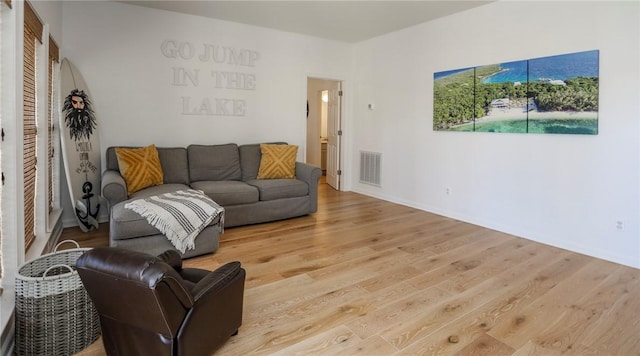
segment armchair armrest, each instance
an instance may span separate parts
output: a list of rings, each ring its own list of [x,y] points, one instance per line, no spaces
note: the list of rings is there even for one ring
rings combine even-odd
[[[110,207],[111,207],[118,203],[127,199],[127,187],[123,177],[122,177],[118,171],[112,170],[106,170],[102,175],[101,188],[103,197],[108,201]]]
[[[226,264],[211,272],[196,284],[192,290],[193,299],[196,304],[198,300],[205,295],[212,293],[216,293],[225,288],[229,282],[235,278],[239,274],[245,274],[244,270],[241,267],[241,263],[238,261],[234,261]]]
[[[321,168],[306,163],[300,162],[296,162],[296,178],[303,181],[307,183],[309,188],[309,195],[310,199],[309,204],[309,212],[313,213],[317,211],[318,195],[318,184],[319,180],[322,175],[322,171]]]
[[[242,323],[242,314],[246,273],[239,262],[235,261],[224,265],[207,275],[191,289],[193,300],[193,306],[186,317],[178,334],[179,341],[177,354],[192,355],[208,354],[211,352],[202,348],[208,344],[219,344],[222,337],[227,337],[237,332]]]
[[[170,266],[174,269],[179,272],[182,270],[182,262],[183,262],[180,254],[175,250],[167,250],[156,257],[159,259]]]

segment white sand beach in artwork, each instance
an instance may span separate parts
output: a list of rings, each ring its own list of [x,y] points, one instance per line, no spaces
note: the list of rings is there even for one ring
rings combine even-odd
[[[533,110],[528,112],[528,120],[545,119],[552,119],[556,120],[569,119],[573,120],[578,119],[597,119],[597,112],[590,111],[588,112],[562,111],[539,112],[539,111]],[[527,119],[527,112],[521,107],[517,108],[503,109],[494,109],[486,116],[475,119],[479,122],[486,122],[506,120],[510,120]]]

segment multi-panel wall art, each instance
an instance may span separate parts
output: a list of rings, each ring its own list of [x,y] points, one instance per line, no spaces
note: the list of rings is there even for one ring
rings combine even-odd
[[[434,98],[433,129],[439,131],[466,131],[522,133],[581,134],[594,135],[598,134],[599,50],[589,51],[446,71],[434,73]]]

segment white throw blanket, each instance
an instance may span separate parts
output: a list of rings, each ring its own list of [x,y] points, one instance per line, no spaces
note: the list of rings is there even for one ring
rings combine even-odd
[[[163,194],[142,199],[138,199],[125,204],[125,208],[132,210],[146,218],[148,222],[163,233],[176,248],[183,254],[188,249],[195,249],[195,239],[198,235],[215,217],[220,216],[219,227],[222,231],[224,224],[224,209],[212,200],[201,191],[189,189]]]

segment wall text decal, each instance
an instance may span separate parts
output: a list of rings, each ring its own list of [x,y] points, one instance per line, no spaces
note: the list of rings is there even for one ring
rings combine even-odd
[[[197,45],[191,42],[166,39],[161,43],[161,52],[164,57],[184,62],[189,62],[193,66],[171,66],[171,72],[170,85],[174,87],[194,88],[204,86],[215,91],[217,97],[195,97],[186,93],[180,97],[180,115],[222,116],[234,116],[239,117],[246,116],[247,110],[246,98],[242,97],[238,91],[255,91],[257,84],[256,74],[242,71],[227,70],[231,68],[255,68],[260,58],[260,53],[254,50],[204,43]],[[202,68],[209,64],[215,64],[215,68]]]

